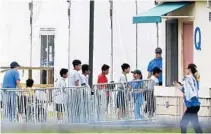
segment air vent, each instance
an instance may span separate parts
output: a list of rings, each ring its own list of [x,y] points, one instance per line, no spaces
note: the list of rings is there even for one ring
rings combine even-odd
[[[55,33],[56,29],[54,28],[40,28],[40,35],[54,35],[55,37]]]
[[[209,20],[211,23],[211,12],[209,12]]]

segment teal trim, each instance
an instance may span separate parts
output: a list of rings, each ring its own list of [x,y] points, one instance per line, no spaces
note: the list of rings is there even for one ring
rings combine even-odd
[[[162,22],[162,18],[160,17],[164,16],[169,13],[185,6],[188,4],[192,3],[190,2],[166,2],[164,3],[159,5],[138,16],[133,17],[133,21],[134,25],[136,23],[158,23]]]

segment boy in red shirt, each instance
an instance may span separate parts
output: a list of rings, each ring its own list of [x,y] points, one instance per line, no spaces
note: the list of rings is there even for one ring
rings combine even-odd
[[[108,83],[108,80],[106,76],[107,75],[109,74],[109,69],[110,67],[108,65],[104,64],[101,68],[102,72],[98,77],[97,83],[99,84],[100,83]],[[106,106],[107,104],[106,110],[107,112],[109,101],[109,91],[106,92],[106,98],[107,102]],[[98,88],[101,89],[105,89],[106,87],[106,85],[102,85]]]
[[[109,74],[109,68],[111,68],[107,65],[105,64],[101,67],[102,73],[98,76],[98,80],[97,83],[108,83],[108,80],[106,76],[107,75]]]

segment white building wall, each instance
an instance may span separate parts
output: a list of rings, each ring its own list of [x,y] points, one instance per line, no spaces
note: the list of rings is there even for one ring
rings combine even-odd
[[[209,12],[211,12],[211,8],[207,8],[206,6],[206,2],[196,2],[195,5],[195,13],[194,30],[197,26],[198,27],[201,29],[201,51],[194,49],[194,60],[195,62],[198,66],[200,71],[201,77],[201,86],[202,84],[204,88],[211,88],[210,78],[211,74],[210,67],[211,67],[211,63],[209,59],[210,56],[211,58],[211,52],[210,54],[211,48],[211,23],[209,20]]]
[[[29,0],[1,0],[1,5],[0,12],[1,17],[0,26],[0,66],[8,66],[11,61],[17,61],[24,66],[29,66],[30,54],[30,31],[29,18],[30,14],[28,6]],[[34,10],[33,33],[33,66],[40,66],[40,28],[56,28],[55,47],[55,80],[59,75],[60,68],[65,67],[67,68],[68,29],[67,4],[66,0],[34,0]],[[135,1],[114,1],[114,80],[117,81],[121,72],[121,65],[124,61],[131,65],[131,69],[135,69],[135,26],[132,22],[132,18],[135,14]],[[110,29],[109,6],[109,1],[95,1],[95,13],[94,58],[94,83],[96,83],[97,76],[101,71],[102,64],[110,64]],[[89,28],[89,1],[73,1],[71,8],[71,61],[76,58],[81,60],[84,63],[88,63]],[[143,72],[145,79],[147,76],[147,66],[149,62],[154,56],[154,50],[156,46],[156,29],[155,24],[140,24],[138,27],[138,39],[139,43],[138,66]],[[143,12],[154,6],[154,1],[143,1],[139,0],[139,13]],[[36,83],[39,83],[39,71],[33,74]],[[23,76],[21,73],[22,82],[24,82],[27,76],[25,71]],[[3,75],[0,76],[1,84]],[[130,79],[132,79],[132,75],[130,75]]]
[[[211,12],[211,9],[206,7],[206,2],[195,2],[195,4],[188,6],[185,8],[174,13],[176,14],[173,15],[182,15],[187,16],[185,15],[194,16],[194,19],[192,20],[184,19],[180,19],[179,22],[179,43],[180,49],[179,49],[181,52],[179,52],[180,58],[179,57],[180,61],[179,67],[180,69],[180,79],[181,79],[183,75],[182,71],[183,69],[182,58],[182,34],[183,28],[182,26],[184,21],[193,21],[194,26],[193,31],[194,33],[196,27],[199,27],[201,31],[201,46],[202,50],[201,51],[197,50],[196,49],[194,44],[194,48],[191,48],[194,50],[194,54],[193,56],[194,62],[198,67],[198,69],[200,73],[201,78],[200,81],[200,86],[202,90],[206,90],[207,91],[211,86],[210,82],[209,81],[209,76],[211,75],[211,71],[209,71],[210,62],[207,62],[206,58],[210,56],[211,45],[210,47],[211,39],[209,35],[211,34],[211,22],[209,22],[209,12]],[[193,38],[194,40],[194,36],[193,34]]]

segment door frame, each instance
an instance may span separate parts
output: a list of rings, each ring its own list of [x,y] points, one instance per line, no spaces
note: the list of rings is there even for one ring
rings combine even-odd
[[[185,64],[184,59],[184,25],[187,24],[192,24],[193,28],[194,31],[194,22],[192,21],[183,21],[181,24],[182,28],[181,26],[182,29],[181,30],[182,35],[181,33],[181,40],[182,38],[181,44],[182,42],[181,49],[181,69],[182,73],[181,73],[183,77],[185,74],[184,72],[186,71],[184,71],[186,67],[183,65]],[[193,53],[192,58],[194,62],[194,48],[191,48],[193,49]],[[193,38],[193,34],[194,34],[193,32],[192,36]],[[192,46],[194,47],[194,45]]]
[[[165,24],[166,29],[165,30],[166,34],[165,38],[166,36],[165,49],[165,62],[166,60],[165,67],[165,86],[169,87],[174,85],[173,84],[173,81],[177,81],[178,80],[179,72],[179,57],[178,53],[179,49],[179,44],[178,40],[179,36],[179,20],[177,19],[170,19],[166,21]],[[176,32],[176,36],[173,36],[174,40],[176,41],[177,51],[176,64],[178,65],[176,66],[177,67],[169,65],[171,66],[169,68],[167,62],[168,58],[167,60],[167,55],[168,51],[167,53],[169,47],[168,45],[172,44],[168,42],[169,38],[171,39],[169,40],[172,40],[170,34],[169,36],[168,27],[168,23],[170,24],[172,23],[173,25],[173,23],[177,24],[176,26],[177,30]],[[174,75],[173,77],[169,77],[169,72],[171,76],[173,73]],[[176,53],[174,53],[176,51],[171,51],[174,52],[170,54],[171,55]],[[170,48],[172,49],[171,50],[175,47],[174,46]],[[175,74],[175,71],[177,71],[177,74]],[[171,80],[172,82],[170,82]]]
[[[194,27],[194,21],[187,20],[185,21],[181,21],[180,19],[179,28],[181,30],[179,30],[181,34],[179,37],[180,37],[180,41],[181,45],[179,45],[180,60],[179,62],[180,66],[179,73],[180,71],[179,76],[179,80],[183,80],[180,78],[183,78],[185,74],[184,73],[185,68],[184,67],[184,24],[193,24],[193,29]],[[184,103],[183,104],[184,100],[182,97],[180,101],[179,99],[179,103],[184,105],[180,105],[179,110],[179,111],[182,115],[185,111],[186,109],[186,107]],[[183,96],[182,92],[180,95]],[[193,37],[193,34],[192,35]]]

